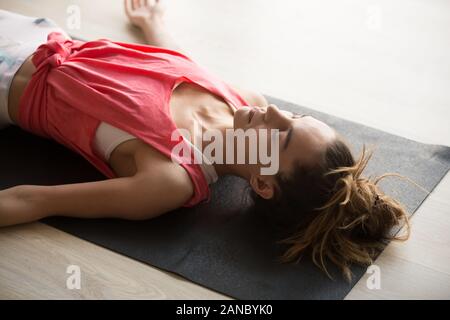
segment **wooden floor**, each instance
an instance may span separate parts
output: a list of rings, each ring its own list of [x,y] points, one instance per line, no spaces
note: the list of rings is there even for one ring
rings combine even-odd
[[[446,0],[312,0],[308,1],[290,0],[273,1],[267,0],[166,0],[168,27],[187,53],[229,82],[358,122],[421,142],[450,145],[450,14],[450,2]],[[226,298],[222,295],[39,223],[0,229],[0,298],[74,299],[83,298],[217,299]],[[415,299],[450,299],[450,178],[448,174],[413,217],[412,237],[407,243],[391,243],[376,262],[381,271],[381,290],[369,290],[366,285],[367,276],[362,278],[346,299]],[[28,15],[53,19],[71,34],[87,38],[108,38],[119,41],[142,42],[140,35],[128,25],[122,9],[122,1],[103,0],[99,1],[1,0],[0,8]],[[82,276],[81,290],[66,289],[67,269],[69,265],[80,265]],[[81,28],[73,31],[67,27],[68,7],[74,4],[81,10]]]

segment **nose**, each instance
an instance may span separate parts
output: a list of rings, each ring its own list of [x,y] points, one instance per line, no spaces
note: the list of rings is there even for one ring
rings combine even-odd
[[[280,129],[290,124],[290,118],[274,104],[270,104],[267,108],[266,115],[266,120],[269,124],[270,122],[274,127],[278,127]]]
[[[280,109],[274,104],[269,104],[267,108],[268,111],[269,109],[273,111],[277,111]]]

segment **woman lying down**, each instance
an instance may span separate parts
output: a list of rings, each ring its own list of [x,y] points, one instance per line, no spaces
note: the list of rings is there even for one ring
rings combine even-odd
[[[248,181],[254,205],[289,223],[290,232],[285,239],[280,239],[288,248],[280,260],[291,263],[306,253],[326,273],[328,262],[337,265],[347,279],[351,277],[349,266],[354,263],[369,265],[385,241],[392,239],[391,227],[408,225],[407,213],[399,202],[383,193],[376,184],[385,175],[373,180],[361,176],[372,154],[364,150],[356,161],[344,139],[327,124],[311,116],[290,113],[268,103],[261,94],[232,87],[200,66],[183,53],[164,28],[161,0],[148,4],[143,1],[125,1],[125,11],[132,24],[142,29],[149,45],[114,42],[104,39],[86,42],[74,40],[50,20],[32,18],[0,10],[0,85],[0,126],[16,125],[29,132],[55,141],[80,154],[108,178],[102,181],[51,186],[21,185],[0,191],[0,227],[35,221],[50,216],[66,216],[82,218],[121,218],[131,220],[151,219],[180,207],[191,207],[210,199],[210,186],[224,175],[235,175]],[[248,160],[255,155],[255,144],[260,149],[267,145],[273,151],[270,164],[258,157],[254,162]],[[245,137],[239,143],[239,134],[253,132]],[[236,151],[230,155],[230,147]]]

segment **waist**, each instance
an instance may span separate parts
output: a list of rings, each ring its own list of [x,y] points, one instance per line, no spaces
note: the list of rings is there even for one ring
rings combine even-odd
[[[12,80],[9,92],[8,106],[9,112],[11,119],[14,123],[18,123],[18,118],[19,106],[20,100],[28,84],[31,79],[31,77],[35,70],[35,68],[31,60],[33,56],[31,56],[26,59],[17,72]]]

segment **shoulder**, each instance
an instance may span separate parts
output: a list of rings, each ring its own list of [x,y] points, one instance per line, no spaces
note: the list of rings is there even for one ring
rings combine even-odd
[[[230,85],[236,92],[240,94],[243,99],[251,105],[253,106],[266,107],[268,106],[268,102],[264,96],[260,93],[234,85]]]
[[[161,201],[165,201],[173,210],[178,207],[189,201],[194,194],[194,185],[188,172],[179,164],[175,162],[157,150],[150,146],[146,145],[145,148],[141,148],[135,155],[135,159],[137,170],[137,175],[141,177],[140,181],[147,185],[147,188],[154,189],[159,196]]]

